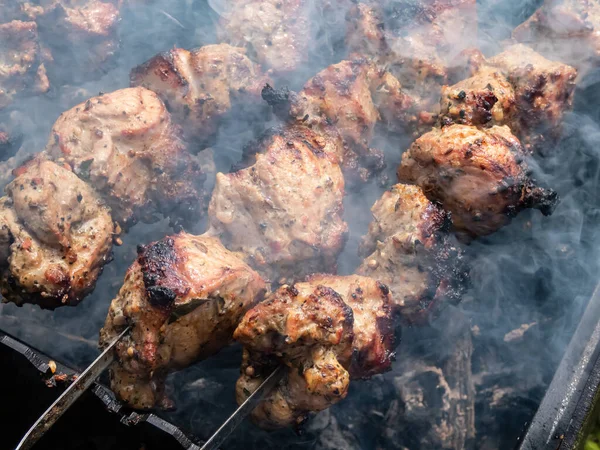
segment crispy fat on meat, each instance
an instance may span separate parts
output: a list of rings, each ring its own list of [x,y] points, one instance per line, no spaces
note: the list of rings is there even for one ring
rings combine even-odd
[[[182,233],[139,248],[138,260],[128,269],[122,289],[111,304],[105,325],[100,334],[100,344],[107,344],[128,324],[133,326],[132,333],[116,347],[118,360],[111,369],[111,389],[131,407],[144,409],[160,405],[165,406],[169,403],[163,396],[164,377],[169,370],[185,367],[217,352],[231,341],[233,332],[244,313],[263,297],[266,286],[260,276],[235,255],[224,248],[216,238]]]
[[[229,174],[217,173],[216,184],[209,207],[210,234],[219,235],[230,250],[242,252],[253,267],[273,281],[277,281],[281,278],[296,278],[320,271],[335,272],[337,256],[342,249],[347,232],[347,224],[342,220],[344,188],[344,181],[336,155],[340,153],[333,148],[336,144],[305,127],[287,127],[270,133],[247,150],[248,167]]]
[[[526,46],[520,44],[511,46],[501,53],[486,61],[475,75],[452,86],[443,88],[441,103],[441,125],[454,123],[479,126],[508,125],[529,152],[537,149],[541,152],[546,141],[552,142],[560,137],[561,127],[565,113],[571,110],[577,72],[574,68],[561,63],[550,61]]]
[[[252,413],[253,420],[264,429],[298,425],[306,419],[308,413],[323,410],[345,398],[350,378],[364,378],[389,370],[394,356],[394,337],[392,327],[391,299],[387,287],[373,279],[354,275],[350,276],[314,275],[306,282],[282,287],[263,302],[247,312],[234,334],[235,339],[245,345],[241,374],[236,387],[238,403],[243,402],[277,364],[285,364],[289,369],[283,381]]]
[[[157,93],[167,106],[175,122],[183,126],[186,136],[207,141],[216,133],[221,118],[233,109],[237,110],[251,106],[256,109],[261,102],[261,90],[271,80],[261,72],[261,68],[247,57],[245,49],[231,46],[227,44],[219,44],[206,46],[190,51],[178,47],[155,56],[147,62],[133,69],[131,73],[131,85],[145,87]]]
[[[44,153],[50,159],[70,165],[75,173],[93,186],[106,200],[113,210],[113,218],[122,224],[134,223],[138,220],[153,221],[158,213],[186,223],[193,223],[201,215],[203,200],[202,187],[205,177],[198,163],[189,154],[179,136],[178,128],[174,125],[163,103],[153,91],[138,87],[120,90],[92,98],[62,114],[54,125]]]
[[[0,200],[0,236],[2,273],[0,281],[0,288],[4,300],[21,304],[31,302],[50,309],[64,304],[75,305],[93,288],[104,264],[110,259],[113,235],[113,224],[109,209],[95,191],[69,170],[48,161],[37,159],[18,169],[16,178],[6,187],[7,195]]]
[[[416,140],[403,155],[401,164],[398,169],[399,180],[419,185],[429,199],[439,203],[452,214],[453,227],[464,239],[491,234],[510,222],[511,218],[525,208],[537,208],[545,215],[551,214],[558,200],[557,194],[553,191],[538,187],[528,174],[524,151],[519,141],[506,126],[481,129],[472,126],[452,125],[440,129],[436,128]]]
[[[364,236],[359,249],[359,255],[365,258],[356,273],[376,279],[388,286],[391,292],[393,312],[401,316],[403,320],[413,323],[420,323],[426,320],[430,314],[439,311],[446,302],[455,303],[459,301],[468,282],[468,271],[463,261],[462,252],[459,246],[446,231],[450,224],[449,216],[440,206],[431,202],[416,185],[397,184],[387,191],[382,196],[372,207],[373,220],[370,225],[368,234]]]
[[[0,109],[10,105],[16,96],[37,94],[47,92],[49,88],[49,82],[46,74],[46,70],[42,60],[39,42],[38,28],[35,22],[15,20],[7,23],[0,24]]]

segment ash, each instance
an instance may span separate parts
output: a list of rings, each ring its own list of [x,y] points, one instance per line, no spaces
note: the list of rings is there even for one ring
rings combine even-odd
[[[564,139],[556,144],[558,149],[536,166],[536,177],[559,192],[562,200],[553,216],[545,219],[530,210],[519,215],[513,223],[491,236],[475,241],[468,247],[473,283],[459,307],[449,307],[425,328],[404,328],[393,371],[353,384],[347,399],[315,416],[299,434],[289,429],[270,433],[244,422],[231,437],[224,448],[263,449],[457,449],[461,448],[494,449],[512,448],[541,400],[598,279],[600,199],[599,179],[600,117],[600,73],[594,71],[577,87],[575,111],[566,118]],[[157,53],[174,46],[191,48],[215,42],[217,14],[205,1],[167,0],[127,12],[120,27],[122,46],[115,65],[98,80],[54,88],[49,94],[20,101],[14,113],[26,141],[14,159],[4,163],[4,175],[18,161],[43,148],[50,128],[60,113],[90,96],[128,86],[128,71]],[[19,308],[11,304],[0,306],[0,327],[57,359],[81,368],[97,356],[97,339],[112,298],[117,294],[126,270],[136,256],[135,246],[153,241],[173,232],[166,220],[150,225],[137,225],[114,251],[114,261],[106,266],[94,292],[77,307],[46,311],[30,305]],[[206,439],[236,407],[234,389],[239,372],[241,349],[234,345],[214,357],[170,376],[168,388],[179,409],[159,414],[200,439]],[[479,7],[481,47],[494,54],[498,42],[541,3],[488,0]],[[375,181],[360,191],[347,194],[345,216],[352,232],[340,260],[340,273],[352,273],[359,263],[356,248],[370,221],[369,208],[387,186]],[[270,124],[257,122],[252,130],[238,129],[234,120],[222,127],[215,146],[217,169],[225,172],[240,159],[242,146]],[[373,145],[385,151],[391,181],[402,152],[410,143],[410,137],[385,136]],[[327,43],[302,81],[287,80],[294,89],[323,67],[342,59],[336,42],[328,35]],[[194,232],[202,232],[204,224],[198,224]]]

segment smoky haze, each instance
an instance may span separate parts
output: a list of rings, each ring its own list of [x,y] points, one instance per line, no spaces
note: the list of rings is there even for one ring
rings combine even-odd
[[[314,417],[300,436],[289,430],[268,433],[246,422],[231,437],[226,448],[328,449],[351,448],[430,449],[438,444],[426,440],[447,398],[439,394],[444,369],[461,342],[469,341],[473,352],[466,364],[474,393],[474,435],[465,446],[480,449],[511,449],[527,421],[532,417],[598,280],[600,199],[599,178],[600,120],[600,79],[594,69],[578,80],[574,111],[566,116],[563,140],[549,143],[553,150],[530,162],[537,180],[558,192],[561,200],[553,215],[545,218],[537,211],[525,210],[508,226],[465,247],[471,269],[471,284],[460,305],[447,307],[428,327],[403,329],[397,360],[392,371],[369,380],[353,382],[347,399]],[[71,86],[54,79],[50,93],[19,101],[9,113],[26,138],[17,160],[43,149],[53,122],[61,112],[95,95],[129,86],[129,71],[156,54],[176,46],[189,49],[216,42],[219,17],[227,14],[227,0],[130,0],[119,25],[121,49],[102,77]],[[124,245],[114,249],[114,261],[105,268],[94,291],[78,307],[44,311],[33,305],[0,304],[0,328],[22,339],[50,355],[81,368],[97,355],[96,344],[111,300],[116,295],[128,266],[134,261],[136,247],[174,232],[166,220],[150,225],[139,224],[123,237]],[[170,376],[168,387],[179,409],[160,415],[204,439],[235,409],[234,385],[239,373],[241,349],[234,345],[214,357]],[[346,195],[344,217],[350,228],[349,239],[339,259],[339,273],[352,274],[360,263],[357,247],[371,220],[370,207],[386,188],[395,183],[395,170],[412,137],[389,133],[381,127],[372,146],[385,151],[387,165],[385,175]],[[310,56],[299,71],[275,79],[275,86],[299,90],[306,80],[324,68],[344,58],[345,9],[315,0],[306,2],[311,23]],[[478,44],[486,56],[496,54],[515,26],[527,18],[540,5],[541,1],[489,0],[480,2]],[[227,172],[241,157],[244,146],[278,121],[270,115],[245,112],[243,117],[232,114],[222,125],[212,144],[218,171]],[[418,0],[388,1],[386,6],[413,7]],[[198,224],[191,232],[203,233],[205,224]]]

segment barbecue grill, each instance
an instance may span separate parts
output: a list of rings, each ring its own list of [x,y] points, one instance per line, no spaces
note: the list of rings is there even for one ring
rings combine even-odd
[[[535,175],[560,192],[563,202],[554,217],[542,220],[536,214],[524,212],[509,227],[471,244],[468,253],[474,268],[471,288],[459,306],[449,306],[425,328],[405,326],[393,371],[353,384],[347,399],[313,417],[298,433],[289,429],[267,432],[246,421],[231,436],[223,448],[324,449],[353,448],[417,449],[421,448],[524,449],[574,449],[581,445],[591,418],[596,414],[600,383],[600,291],[598,286],[600,238],[597,227],[600,216],[600,71],[591,71],[577,86],[575,112],[566,119],[565,134],[556,153],[540,160]],[[13,449],[28,428],[65,387],[66,383],[97,356],[97,336],[111,299],[117,294],[126,269],[135,258],[137,244],[151,242],[173,232],[166,219],[153,224],[135,226],[123,245],[114,249],[114,263],[107,265],[94,291],[78,307],[45,311],[29,304],[19,308],[11,304],[0,306],[0,395],[6,400],[0,414],[3,432],[0,448]],[[36,446],[40,449],[197,449],[236,408],[234,388],[238,376],[242,350],[235,344],[209,359],[169,376],[167,387],[178,408],[174,411],[136,412],[121,404],[110,390],[107,377],[101,379],[83,396]],[[31,153],[43,147],[52,123],[63,110],[96,93],[127,86],[129,69],[171,46],[190,48],[204,42],[214,42],[218,2],[171,0],[125,16],[120,31],[123,50],[101,80],[89,81],[60,93],[22,100],[29,117],[21,123]],[[542,1],[520,2],[481,1],[479,13],[482,48],[496,54],[498,42],[535,10]],[[381,187],[374,182],[345,198],[346,214],[352,233],[340,260],[340,273],[350,273],[360,263],[355,251],[371,220],[366,211],[381,194]],[[242,148],[257,130],[239,130],[234,123],[225,123],[214,145],[217,164],[224,168],[238,162]],[[387,154],[387,177],[393,180],[400,155],[397,148],[407,149],[411,137],[386,136],[375,144]],[[338,48],[333,44],[314,58],[316,68],[325,61],[336,61]],[[303,75],[288,81],[295,90],[308,78]],[[161,31],[150,40],[148,30]]]

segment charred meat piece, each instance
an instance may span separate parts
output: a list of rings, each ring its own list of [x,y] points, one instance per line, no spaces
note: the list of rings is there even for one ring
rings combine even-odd
[[[113,219],[126,225],[137,220],[153,221],[157,213],[192,224],[202,212],[202,186],[205,178],[198,163],[189,154],[179,136],[178,129],[173,123],[163,103],[154,92],[140,87],[120,90],[92,98],[62,114],[53,126],[50,138],[44,153],[50,159],[70,165],[78,176],[87,181],[103,195],[113,211]]]
[[[229,174],[217,173],[216,184],[209,207],[210,234],[219,235],[230,250],[243,252],[252,266],[274,282],[281,278],[298,278],[317,271],[336,272],[336,259],[345,242],[348,225],[342,220],[344,188],[344,181],[337,157],[340,152],[335,141],[331,141],[305,127],[289,127],[273,131],[247,150],[248,167]]]
[[[577,73],[575,69],[567,65],[550,61],[524,45],[512,45],[503,52],[488,60],[474,76],[451,87],[443,87],[441,104],[441,124],[457,123],[471,125],[508,125],[527,150],[543,151],[545,142],[550,137],[551,142],[560,136],[562,122],[565,113],[571,109]]]
[[[284,118],[322,132],[332,126],[340,133],[345,142],[340,159],[348,182],[367,181],[374,173],[378,173],[385,167],[383,153],[370,147],[376,123],[381,120],[390,123],[407,121],[404,115],[410,106],[410,99],[402,92],[399,82],[388,72],[378,69],[364,58],[339,62],[328,67],[309,80],[299,94],[289,92],[287,99],[280,91],[279,96],[267,87],[263,93],[265,98]],[[286,100],[290,106],[285,105]]]
[[[119,46],[117,28],[120,18],[119,6],[122,0],[47,0],[38,5],[27,3],[23,5],[22,10],[29,20],[37,22],[42,40],[53,56],[47,67],[52,76],[61,80],[84,81],[91,77],[96,78],[105,73],[104,68],[117,51]]]
[[[156,92],[165,103],[173,117],[174,121],[183,126],[186,137],[208,141],[216,132],[221,118],[233,109],[237,111],[246,109],[250,106],[257,110],[261,101],[261,89],[271,80],[262,73],[261,69],[246,56],[246,50],[225,44],[205,46],[192,51],[176,48],[158,55],[131,71],[131,86],[142,86]]]
[[[545,216],[552,213],[557,201],[557,194],[553,191],[541,188],[530,178],[525,159],[525,153],[519,141],[506,126],[495,126],[488,129],[479,129],[473,126],[453,125],[438,129],[434,129],[416,140],[402,158],[402,162],[398,169],[399,180],[419,185],[430,200],[441,203],[444,208],[451,213],[454,227],[462,237],[469,238],[491,234],[506,224],[521,210],[527,208],[538,208]]]
[[[550,58],[564,61],[576,67],[584,73],[600,64],[600,3],[596,0],[545,0],[542,6],[527,20],[513,31],[513,38],[519,41],[531,46],[541,53]]]
[[[43,307],[52,308],[66,304],[75,305],[93,288],[103,266],[110,257],[114,228],[109,209],[94,190],[69,170],[49,161],[35,159],[17,170],[16,177],[6,188],[7,196],[0,199],[0,233],[2,272],[0,283],[3,299],[20,305],[27,302],[36,303]]]
[[[472,0],[401,0],[381,3],[372,1],[358,4],[351,10],[346,42],[351,52],[372,58],[378,65],[386,67],[399,81],[405,93],[411,97],[413,102],[412,114],[406,126],[410,128],[421,125],[429,125],[433,123],[433,114],[437,112],[440,88],[451,80],[457,57],[461,63],[460,53],[472,45],[471,37],[476,29],[476,2]]]
[[[277,364],[284,364],[289,368],[286,378],[253,413],[253,418],[262,428],[273,428],[298,425],[306,419],[308,413],[322,410],[345,398],[350,378],[364,378],[390,369],[394,346],[389,292],[386,286],[372,279],[355,275],[346,277],[315,275],[306,282],[282,287],[247,313],[235,332],[234,337],[245,346],[241,373],[236,390],[239,403],[243,402]]]
[[[0,109],[10,105],[16,96],[37,94],[47,92],[49,88],[49,83],[41,56],[37,26],[35,22],[26,22],[15,20],[8,23],[0,24]]]
[[[427,320],[431,314],[438,313],[447,303],[458,303],[468,283],[468,271],[459,245],[447,231],[450,223],[449,216],[442,208],[428,200],[418,186],[398,184],[387,190],[372,208],[373,219],[359,249],[359,253],[364,259],[356,273],[376,279],[388,286],[391,292],[393,312],[401,316],[402,320],[411,323],[421,323]]]
[[[262,299],[266,286],[261,277],[235,255],[224,248],[217,239],[182,233],[139,248],[137,261],[128,270],[122,287],[110,307],[104,328],[100,332],[101,345],[110,342],[128,323],[134,330],[116,347],[118,361],[112,365],[111,387],[118,397],[132,407],[143,409],[169,405],[163,394],[164,377],[169,370],[185,367],[217,352],[231,341],[233,331],[246,311]]]

